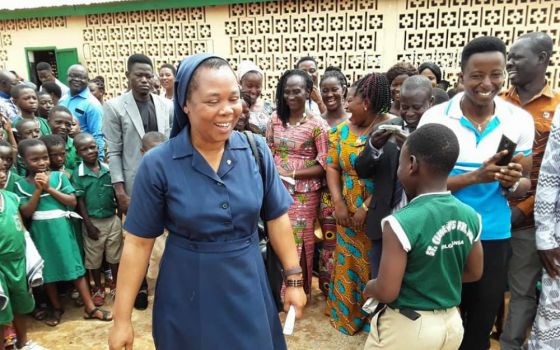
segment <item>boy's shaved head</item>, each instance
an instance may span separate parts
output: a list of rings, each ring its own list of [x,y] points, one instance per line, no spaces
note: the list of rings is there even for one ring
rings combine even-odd
[[[38,122],[32,119],[26,119],[22,118],[16,123],[15,128],[18,132],[21,130],[25,129],[25,128],[33,126],[33,127],[38,126]]]
[[[74,144],[78,147],[78,145],[84,144],[85,142],[89,142],[90,140],[94,140],[93,136],[91,134],[83,132],[76,135],[73,139]]]
[[[167,140],[166,136],[159,132],[153,131],[145,134],[142,139],[142,150],[147,151],[155,146],[164,142]]]
[[[405,144],[410,155],[416,156],[418,160],[428,166],[433,174],[439,176],[447,176],[453,168],[458,158],[459,152],[459,145],[458,140],[453,131],[444,125],[436,124],[426,124],[410,134]]]

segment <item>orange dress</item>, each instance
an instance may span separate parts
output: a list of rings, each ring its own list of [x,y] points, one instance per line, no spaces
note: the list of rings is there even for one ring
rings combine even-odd
[[[336,245],[333,257],[334,264],[327,301],[327,312],[330,316],[330,324],[344,334],[352,335],[363,329],[369,331],[368,315],[361,308],[365,301],[362,296],[362,292],[370,277],[369,258],[371,251],[371,242],[364,231],[357,231],[353,228],[337,225],[336,240]],[[343,198],[350,214],[353,215],[373,191],[373,182],[369,179],[359,179],[354,167],[356,159],[367,139],[367,135],[358,137],[349,129],[349,122],[345,121],[329,131],[329,150],[326,164],[339,164],[341,177]]]

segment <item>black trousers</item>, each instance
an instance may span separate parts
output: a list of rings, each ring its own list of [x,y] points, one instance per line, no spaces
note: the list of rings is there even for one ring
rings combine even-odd
[[[473,283],[464,283],[462,291],[461,313],[465,330],[463,339],[460,350],[487,350],[489,346],[489,337],[499,309],[504,297],[507,284],[507,276],[509,260],[511,255],[510,239],[505,239],[501,240],[490,240],[482,241],[484,255],[483,274],[481,280]]]

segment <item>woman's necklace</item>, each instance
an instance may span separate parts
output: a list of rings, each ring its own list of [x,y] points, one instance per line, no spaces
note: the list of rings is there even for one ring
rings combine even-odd
[[[374,125],[378,123],[380,118],[382,118],[382,115],[378,115],[369,125],[369,126],[362,131],[358,136],[357,134],[357,140],[356,145],[359,146],[364,144],[366,142],[361,139],[361,137],[370,132]]]
[[[296,124],[290,124],[288,121],[287,125],[291,128],[294,128],[299,126],[303,123],[304,123],[307,117],[306,113],[303,113],[302,117],[299,120]]]

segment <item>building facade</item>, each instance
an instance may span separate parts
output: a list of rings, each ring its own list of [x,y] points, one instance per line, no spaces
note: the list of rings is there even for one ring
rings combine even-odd
[[[394,63],[405,60],[417,64],[427,61],[434,61],[442,67],[446,79],[454,84],[458,72],[461,49],[471,38],[482,35],[494,35],[500,37],[509,45],[519,36],[529,31],[547,31],[554,39],[555,49],[548,77],[555,87],[560,86],[560,0],[306,0],[270,1],[246,3],[222,1],[222,5],[195,7],[178,7],[178,0],[163,0],[158,2],[136,1],[125,1],[116,6],[104,5],[107,12],[99,6],[94,10],[82,9],[76,16],[69,9],[0,13],[0,66],[32,76],[33,51],[54,49],[56,55],[63,49],[76,49],[77,59],[88,68],[91,77],[98,75],[104,76],[109,97],[117,95],[126,89],[126,58],[133,53],[143,53],[151,57],[158,66],[163,63],[175,63],[187,55],[208,50],[229,59],[234,69],[240,60],[252,59],[266,72],[264,94],[271,99],[279,75],[285,70],[293,67],[298,58],[304,55],[316,56],[321,71],[329,65],[339,66],[352,82],[369,71],[384,71]],[[203,1],[183,1],[181,6],[203,3]]]

